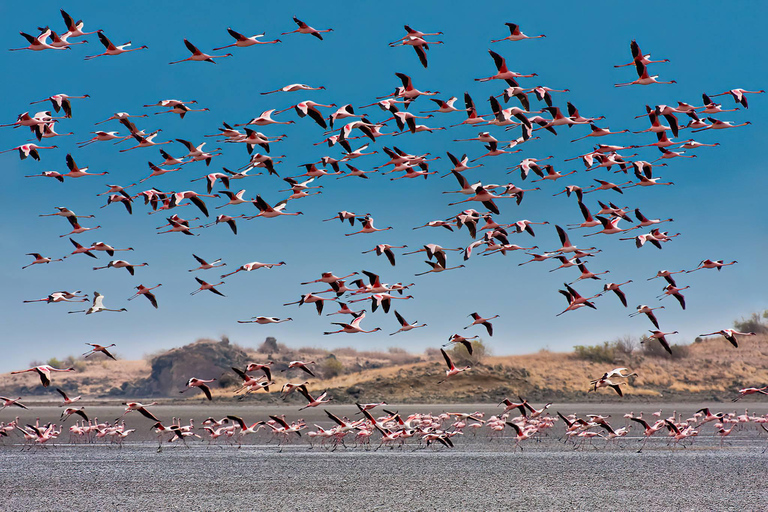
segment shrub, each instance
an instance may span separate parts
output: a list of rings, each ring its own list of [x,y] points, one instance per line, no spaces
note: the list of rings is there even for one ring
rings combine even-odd
[[[577,358],[597,363],[613,363],[616,357],[616,352],[617,352],[615,344],[608,341],[606,341],[599,345],[589,346],[578,345],[574,347],[574,350]]]
[[[626,335],[611,341],[606,341],[601,344],[590,346],[579,345],[574,347],[574,351],[577,358],[598,363],[613,363],[621,359],[630,358],[635,351],[637,344],[636,340],[630,336]]]
[[[670,347],[672,354],[668,353],[657,339],[645,336],[641,338],[642,351],[644,355],[652,357],[660,357],[675,360],[683,359],[689,357],[690,353],[690,346],[678,344],[670,345]]]
[[[344,373],[345,369],[342,363],[331,353],[328,357],[321,361],[319,365],[318,364],[318,369],[324,379],[332,378],[340,375]]]
[[[257,350],[261,353],[276,353],[281,352],[277,342],[276,338],[272,337],[267,337],[263,343],[259,346]]]
[[[487,353],[487,349],[486,347],[481,339],[472,341],[473,352],[470,356],[466,348],[461,344],[456,344],[451,350],[447,352],[456,366],[463,365],[475,365],[481,362]]]
[[[52,366],[56,368],[61,368],[64,364],[65,363],[55,357],[49,359],[46,363],[48,365]]]
[[[768,310],[763,312],[762,319],[759,313],[754,312],[747,318],[741,318],[740,320],[734,321],[734,326],[736,330],[743,332],[754,332],[758,334],[764,334],[768,333],[768,324],[763,320],[768,318]]]

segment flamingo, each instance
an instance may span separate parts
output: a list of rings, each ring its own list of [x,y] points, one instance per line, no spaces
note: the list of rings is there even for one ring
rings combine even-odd
[[[634,62],[639,79],[626,83],[613,84],[618,87],[633,85],[665,84],[674,84],[678,83],[674,80],[665,82],[665,81],[657,81],[658,75],[650,76],[646,65],[640,60],[635,60]]]
[[[125,402],[121,405],[126,405],[125,411],[121,417],[124,416],[130,412],[134,411],[138,412],[147,418],[159,423],[159,421],[146,407],[150,406],[157,405],[157,402],[153,402],[149,404],[145,405],[138,402]]]
[[[103,311],[122,312],[127,311],[127,308],[115,309],[108,309],[103,306],[103,298],[105,297],[98,292],[94,292],[94,296],[92,306],[86,310],[71,311],[67,313],[84,313],[87,315],[94,313],[98,313]]]
[[[369,253],[375,251],[377,256],[386,255],[387,258],[392,266],[395,266],[395,256],[392,250],[394,248],[406,248],[408,245],[398,246],[392,246],[388,244],[378,244],[372,249],[362,252],[362,254]]]
[[[70,397],[61,389],[56,387],[56,391],[62,396],[64,401],[61,405],[69,405],[81,399],[81,396],[71,397]]]
[[[125,268],[131,275],[135,275],[135,268],[137,267],[148,266],[148,263],[136,264],[131,264],[124,260],[112,260],[105,266],[97,267],[93,267],[93,270],[103,269],[110,268]]]
[[[34,160],[40,161],[39,149],[53,149],[59,147],[55,145],[49,146],[39,146],[35,144],[29,143],[31,144],[25,144],[12,148],[6,150],[0,151],[0,153],[4,153],[14,151],[18,151],[20,159],[23,160],[31,156]]]
[[[732,329],[723,329],[718,331],[710,333],[705,334],[701,334],[698,336],[706,336],[721,335],[736,348],[738,348],[738,344],[737,340],[736,335],[745,336],[753,336],[757,334],[754,332],[740,332],[736,330]]]
[[[69,14],[62,9],[59,9],[67,29],[66,35],[69,37],[81,37],[83,36],[102,32],[102,30],[99,30],[91,32],[82,32],[84,25],[82,20],[75,21]]]
[[[626,308],[627,306],[627,302],[625,293],[620,289],[620,286],[634,282],[631,280],[625,281],[627,282],[617,284],[615,283],[608,283],[604,285],[603,289],[603,293],[610,291],[612,291],[617,295],[619,299]]]
[[[55,259],[43,256],[39,253],[28,253],[25,255],[32,256],[36,259],[31,263],[22,267],[22,270],[36,264],[51,263],[49,262],[63,261],[63,258]]]
[[[712,97],[720,96],[730,94],[734,99],[737,104],[741,104],[744,108],[748,108],[748,103],[747,99],[746,94],[754,94],[765,93],[765,90],[750,91],[743,89],[737,88],[721,93],[712,95]]]
[[[235,271],[222,275],[221,276],[222,279],[237,273],[243,271],[249,272],[253,270],[257,270],[261,268],[266,268],[270,269],[277,266],[281,266],[287,264],[282,261],[277,263],[272,264],[270,263],[252,262],[244,264],[237,268]]]
[[[316,308],[319,316],[320,314],[321,316],[323,307],[324,301],[331,300],[335,300],[331,298],[323,298],[311,293],[303,295],[299,301],[288,303],[282,304],[285,306],[294,304],[298,304],[300,306],[306,303],[315,303]]]
[[[325,86],[313,87],[306,84],[294,83],[296,84],[290,84],[275,90],[266,92],[262,92],[261,95],[266,95],[275,93],[280,92],[293,92],[297,91],[320,90],[325,90]]]
[[[50,365],[40,365],[29,369],[9,372],[12,374],[18,374],[30,372],[34,372],[38,374],[42,384],[44,387],[48,387],[51,382],[51,372],[71,372],[76,370],[72,367],[64,369],[55,368]]]
[[[646,305],[639,305],[636,312],[630,314],[629,316],[632,317],[642,314],[645,314],[657,329],[659,329],[658,321],[653,313],[654,310],[659,309],[664,309],[664,306],[660,306],[656,308],[651,308]]]
[[[498,79],[505,80],[512,86],[516,86],[517,82],[511,82],[508,80],[523,77],[532,77],[538,75],[535,73],[527,75],[522,74],[511,71],[507,68],[505,59],[495,52],[489,49],[488,51],[493,59],[498,72],[492,76],[484,78],[476,78],[475,81],[483,82]]]
[[[473,317],[473,322],[468,326],[464,327],[465,330],[475,325],[483,325],[486,329],[489,335],[489,336],[493,336],[493,327],[489,320],[500,317],[499,315],[495,315],[491,317],[485,318],[475,312],[467,316]]]
[[[379,231],[384,231],[388,230],[393,229],[392,227],[380,228],[375,228],[373,224],[375,220],[370,215],[366,215],[364,219],[358,219],[358,222],[362,224],[363,226],[360,231],[355,232],[351,233],[345,234],[345,236],[351,236],[356,234],[365,233],[371,233]]]
[[[424,275],[430,273],[437,273],[441,272],[465,267],[466,266],[462,264],[457,266],[451,267],[445,267],[436,262],[428,261],[427,259],[426,263],[432,268],[428,271],[415,274],[415,276],[419,276]]]
[[[665,337],[667,335],[678,334],[678,331],[668,332],[663,332],[659,330],[649,330],[651,334],[650,338],[657,339],[665,350],[671,355],[672,353],[670,346],[668,342]]]
[[[180,391],[181,394],[195,387],[199,388],[205,395],[208,400],[212,402],[212,397],[210,389],[206,384],[216,381],[216,379],[205,380],[193,377],[188,380],[185,389]]]
[[[413,47],[418,57],[420,62],[425,69],[428,67],[428,62],[426,52],[429,48],[430,44],[435,45],[440,44],[444,44],[443,41],[426,41],[423,37],[412,35],[410,34],[398,42],[388,44],[390,47],[403,46],[407,45]]]
[[[325,332],[322,334],[327,335],[339,333],[370,333],[375,332],[381,330],[380,326],[370,331],[363,330],[360,326],[361,321],[365,318],[366,311],[364,309],[360,314],[353,319],[350,323],[342,323],[332,322],[333,325],[337,325],[341,327],[341,329],[336,331],[329,332]]]
[[[148,48],[148,46],[144,45],[140,47],[129,49],[126,48],[132,45],[130,41],[122,45],[114,45],[100,30],[97,35],[101,44],[106,48],[105,52],[97,55],[86,56],[84,60],[90,60],[102,56],[116,56],[121,54]]]
[[[61,302],[87,302],[88,300],[87,295],[77,295],[81,292],[79,290],[74,292],[62,291],[53,292],[43,299],[26,300],[22,301],[25,303],[40,302],[52,303]]]
[[[297,24],[299,28],[293,31],[281,33],[281,35],[286,35],[294,33],[307,34],[311,35],[321,40],[323,40],[321,33],[330,32],[334,30],[331,28],[318,30],[308,25],[294,16],[293,21]]]
[[[210,263],[196,255],[192,253],[192,255],[200,264],[198,268],[187,270],[191,272],[198,270],[206,270],[217,267],[226,266],[226,263],[222,263],[220,258],[215,260]]]
[[[316,375],[307,367],[311,364],[315,364],[314,361],[305,362],[296,360],[298,361],[291,361],[288,365],[288,369],[297,368],[301,369],[303,371],[313,377]],[[281,370],[284,372],[285,370]]]
[[[428,98],[435,103],[436,103],[439,108],[435,110],[425,111],[419,113],[447,113],[454,112],[465,111],[465,109],[461,109],[454,107],[454,103],[457,101],[457,97],[453,96],[447,100],[441,100],[432,98]]]
[[[441,347],[440,351],[448,367],[449,368],[445,371],[446,375],[445,379],[438,382],[438,384],[442,383],[447,379],[464,371],[470,370],[472,368],[468,365],[462,368],[456,367],[447,353]]]
[[[211,291],[211,292],[220,296],[224,297],[226,296],[214,288],[220,285],[225,284],[223,281],[219,283],[215,284],[210,284],[203,280],[195,276],[195,280],[200,284],[200,288],[190,293],[190,295],[194,295],[202,291],[207,290]]]
[[[630,66],[637,63],[638,61],[645,65],[652,63],[661,63],[670,62],[669,59],[666,59],[655,61],[650,60],[651,54],[643,54],[636,40],[632,40],[630,46],[631,51],[633,59],[634,60],[629,63],[621,65],[614,65],[615,68]]]
[[[301,410],[312,407],[316,407],[328,402],[332,399],[326,399],[327,393],[328,392],[324,392],[316,398],[312,397],[312,395],[307,391],[306,385],[302,384],[302,385],[296,387],[299,393],[300,393],[307,399],[309,403],[305,406],[298,409]],[[284,424],[284,428],[288,428],[288,426]],[[275,418],[271,416],[273,419]]]
[[[212,59],[217,58],[221,58],[233,56],[233,54],[229,53],[222,55],[209,55],[202,52],[194,45],[185,38],[184,43],[187,48],[192,54],[190,57],[176,61],[171,62],[168,64],[174,64],[186,61],[203,61],[210,62],[216,64],[216,62]]]
[[[235,39],[235,43],[230,44],[222,47],[214,48],[213,51],[217,51],[231,47],[247,47],[255,45],[268,44],[274,44],[283,42],[279,39],[277,39],[270,41],[259,41],[258,39],[264,36],[264,33],[258,34],[248,37],[228,27],[227,32]]]
[[[514,41],[518,41],[526,39],[530,39],[543,38],[547,35],[542,34],[535,36],[528,36],[520,31],[519,25],[512,23],[504,23],[509,29],[510,35],[504,38],[497,40],[491,40],[491,43],[495,43],[500,42],[506,40]]]
[[[110,347],[115,346],[115,344],[104,346],[97,344],[89,343],[85,343],[93,348],[82,355],[86,357],[86,358],[98,352],[100,352],[104,354],[111,359],[116,360],[116,359],[107,349]]]
[[[8,407],[15,406],[24,409],[29,409],[28,407],[20,402],[21,397],[15,398],[17,399],[13,399],[6,397],[0,396],[0,400],[2,403],[2,407],[0,407],[0,411]]]
[[[276,317],[254,316],[252,320],[242,321],[238,320],[237,323],[256,323],[262,325],[280,323],[294,320],[291,318],[280,319]]]
[[[390,336],[397,334],[401,332],[406,332],[418,328],[427,326],[427,324],[418,324],[416,321],[412,323],[407,322],[395,309],[394,313],[397,319],[401,326],[399,330],[393,333],[390,333]]]
[[[40,35],[36,37],[20,31],[20,35],[26,39],[31,44],[27,47],[9,49],[9,51],[16,51],[25,50],[40,51],[48,49],[55,50],[59,50],[70,49],[66,46],[54,46],[46,42],[47,39],[52,33],[50,29],[46,28]]]
[[[155,309],[158,309],[158,304],[155,295],[150,291],[163,285],[159,284],[153,287],[146,287],[142,285],[137,286],[136,288],[138,291],[132,296],[128,300],[132,300],[140,295],[145,296],[150,302]]]
[[[71,105],[70,99],[79,99],[90,98],[90,95],[86,94],[79,96],[72,96],[60,93],[41,100],[30,102],[30,104],[35,104],[50,101],[54,109],[57,113],[61,110],[63,110],[65,114],[65,118],[72,118]]]

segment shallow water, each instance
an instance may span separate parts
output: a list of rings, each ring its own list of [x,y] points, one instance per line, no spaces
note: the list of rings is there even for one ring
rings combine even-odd
[[[761,453],[768,444],[768,435],[753,426],[732,434],[722,449],[710,423],[689,448],[667,447],[666,436],[655,435],[640,454],[638,437],[625,439],[617,446],[609,446],[600,438],[577,450],[559,440],[563,432],[562,422],[540,442],[526,441],[522,453],[509,438],[489,440],[485,432],[454,437],[456,448],[420,447],[413,441],[401,448],[373,450],[379,443],[375,434],[370,450],[340,447],[334,452],[317,445],[311,450],[305,436],[281,448],[266,434],[248,437],[244,446],[207,445],[206,441],[191,442],[188,449],[179,443],[165,443],[160,453],[150,429],[152,422],[133,412],[125,418],[129,428],[138,429],[121,447],[107,444],[68,445],[66,430],[56,446],[22,451],[17,435],[0,446],[0,484],[6,493],[3,509],[182,510],[241,510],[258,507],[273,510],[472,510],[588,510],[646,510],[651,507],[660,510],[761,510],[768,504],[768,487],[762,483],[768,456]],[[219,418],[230,412],[242,416],[248,424],[266,418],[268,414],[286,414],[289,421],[303,417],[309,425],[332,426],[321,409],[296,412],[297,407],[205,406],[156,406],[151,409],[162,419],[179,416],[200,422],[210,415]],[[570,412],[612,414],[614,427],[623,426],[627,406],[589,404],[556,407],[565,414]],[[392,406],[401,412],[483,411],[487,414],[501,410],[493,406]],[[61,408],[35,407],[23,421],[56,420]],[[120,407],[85,407],[90,415],[113,419],[123,412]],[[354,415],[354,407],[340,406],[327,408],[338,415]],[[740,414],[745,406],[761,415],[768,407],[752,403],[738,405]],[[687,416],[700,407],[682,404],[676,408]],[[663,405],[665,417],[676,405]],[[646,417],[660,407],[646,406]],[[733,411],[732,403],[718,410]],[[0,419],[9,420],[7,409]]]

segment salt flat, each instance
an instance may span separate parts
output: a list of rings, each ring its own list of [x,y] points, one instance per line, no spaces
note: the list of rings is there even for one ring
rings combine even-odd
[[[655,435],[640,454],[637,432],[613,447],[600,438],[578,449],[562,442],[562,422],[540,442],[526,440],[523,451],[516,450],[507,430],[501,439],[489,440],[486,430],[455,437],[455,449],[420,445],[411,439],[406,446],[376,450],[378,433],[367,450],[350,442],[334,451],[316,444],[311,450],[305,436],[279,448],[269,434],[250,436],[242,446],[208,445],[206,441],[189,442],[189,448],[177,443],[165,443],[159,452],[149,420],[132,413],[126,417],[129,427],[138,429],[121,447],[108,444],[69,444],[65,429],[58,445],[22,452],[19,435],[6,440],[0,448],[0,484],[6,492],[5,509],[184,510],[241,510],[258,506],[276,510],[349,510],[355,508],[378,510],[557,509],[629,510],[758,509],[768,502],[768,489],[754,477],[764,471],[768,458],[762,451],[768,444],[768,436],[753,425],[731,435],[722,449],[710,423],[689,448],[667,446],[666,432]],[[296,407],[212,406],[154,406],[153,411],[163,418],[170,415],[202,421],[205,417],[234,413],[251,422],[271,414],[286,414],[289,420],[303,417],[309,425],[332,426],[321,410],[294,411]],[[623,407],[589,404],[552,407],[566,414],[570,412],[611,414],[614,427],[623,426]],[[499,412],[494,406],[411,406],[391,407],[403,413],[457,411]],[[643,410],[671,412],[675,407],[685,415],[699,408],[695,405],[651,404]],[[90,414],[114,420],[123,409],[116,407],[86,407]],[[36,407],[27,418],[55,419],[61,408]],[[347,406],[328,407],[338,415],[354,415],[354,410]],[[749,403],[759,415],[767,407]],[[717,410],[733,411],[730,403]]]

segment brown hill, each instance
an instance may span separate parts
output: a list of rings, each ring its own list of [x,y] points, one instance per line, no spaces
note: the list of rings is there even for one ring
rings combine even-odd
[[[393,349],[388,352],[361,352],[348,348],[331,351],[314,348],[291,349],[270,338],[257,351],[247,350],[227,341],[202,340],[164,353],[146,361],[77,361],[79,372],[54,375],[54,384],[74,393],[107,398],[150,397],[184,398],[177,393],[191,376],[219,379],[219,386],[213,388],[217,399],[231,399],[238,379],[229,366],[243,367],[249,362],[274,360],[273,371],[277,390],[286,381],[310,381],[309,388],[318,391],[327,390],[335,402],[381,401],[405,403],[486,402],[521,395],[536,401],[591,400],[622,400],[610,389],[587,394],[590,380],[620,365],[640,374],[623,385],[626,400],[728,400],[739,388],[768,384],[768,335],[741,338],[739,349],[734,348],[720,337],[714,337],[683,347],[673,347],[679,358],[657,355],[655,350],[605,351],[599,346],[597,361],[587,360],[583,352],[555,353],[544,351],[522,356],[485,356],[471,362],[472,370],[439,383],[444,377],[445,364],[437,351],[416,355]],[[3,376],[5,394],[48,394],[32,374]],[[282,373],[292,359],[314,360],[317,378],[313,379],[298,370]],[[246,398],[255,401],[274,401],[276,396],[259,392]],[[457,364],[465,364],[461,356],[467,352],[462,346],[451,351]],[[297,395],[289,399],[298,403],[302,398]]]

